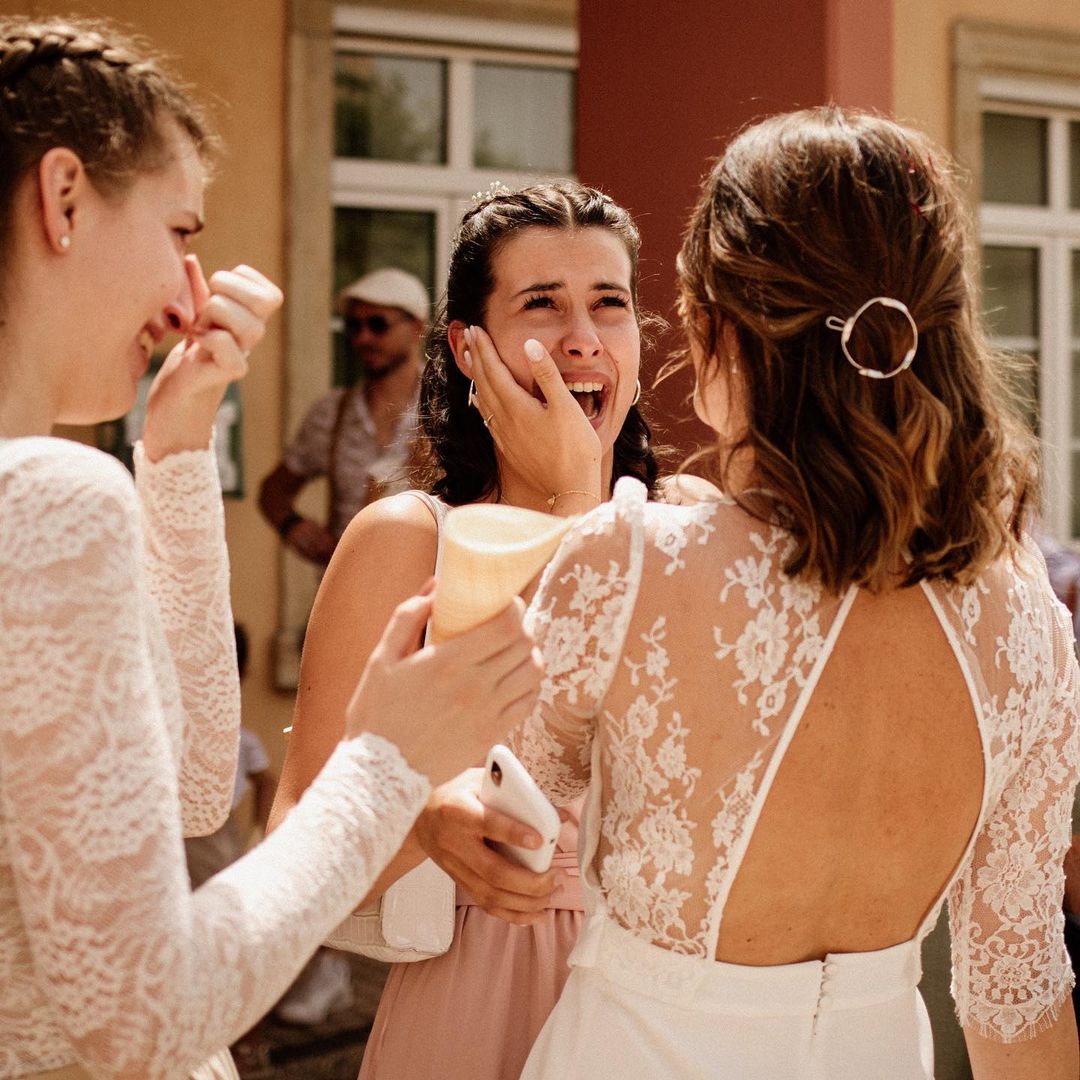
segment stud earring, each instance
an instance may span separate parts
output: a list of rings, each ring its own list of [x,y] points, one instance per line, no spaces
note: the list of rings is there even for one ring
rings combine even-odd
[[[66,251],[70,249],[72,243],[70,234],[64,234],[59,237],[58,242],[61,249]]]
[[[641,397],[642,389],[640,379],[636,380],[636,390],[635,395],[631,403],[631,407],[637,404]]]

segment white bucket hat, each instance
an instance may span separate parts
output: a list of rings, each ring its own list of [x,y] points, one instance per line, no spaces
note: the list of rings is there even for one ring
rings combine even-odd
[[[427,289],[421,281],[411,273],[395,268],[383,268],[366,274],[343,288],[336,297],[336,307],[339,314],[344,314],[349,300],[356,300],[378,306],[398,308],[426,325],[430,312],[430,302]]]
[[[445,640],[475,627],[506,608],[553,556],[563,536],[575,522],[576,518],[562,518],[516,507],[497,504],[478,504],[454,508],[447,515],[443,533],[443,543],[432,617],[432,641]]]

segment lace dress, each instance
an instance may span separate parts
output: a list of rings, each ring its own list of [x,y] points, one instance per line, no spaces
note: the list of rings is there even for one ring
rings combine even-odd
[[[370,735],[341,744],[287,822],[254,851],[192,894],[185,872],[182,835],[213,832],[227,817],[234,783],[239,707],[220,493],[212,452],[177,453],[152,466],[138,451],[136,485],[118,463],[97,451],[56,439],[28,438],[0,442],[0,1076],[11,1079],[81,1061],[101,1078],[180,1078],[249,1028],[278,998],[316,947],[366,890],[401,842],[427,797],[428,787],[389,742]]]
[[[1062,938],[1062,868],[1078,766],[1078,681],[1068,614],[1052,597],[1039,555],[993,566],[970,588],[921,585],[964,678],[981,744],[984,775],[979,818],[958,865],[911,940],[879,951],[829,954],[822,959],[767,968],[715,960],[725,906],[776,774],[859,591],[839,597],[785,576],[780,568],[789,539],[781,530],[754,521],[728,501],[683,508],[646,504],[640,485],[624,479],[611,503],[583,519],[549,567],[529,611],[548,671],[537,710],[512,740],[516,752],[553,800],[573,800],[589,785],[579,847],[587,915],[565,990],[529,1058],[522,1080],[680,1077],[925,1080],[933,1070],[928,1024],[918,991],[921,943],[948,896],[954,953],[953,990],[961,1022],[1001,1041],[1025,1038],[1052,1021],[1068,998],[1072,977]],[[705,706],[694,690],[707,681]]]

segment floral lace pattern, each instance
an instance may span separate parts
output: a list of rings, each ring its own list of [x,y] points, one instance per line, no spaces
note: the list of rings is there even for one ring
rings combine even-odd
[[[787,577],[781,569],[791,540],[781,529],[754,522],[728,503],[691,507],[645,505],[641,487],[623,480],[611,505],[595,512],[565,539],[533,602],[534,627],[548,668],[540,704],[513,742],[524,763],[554,798],[578,795],[600,768],[599,814],[582,846],[587,881],[608,915],[646,942],[692,957],[713,956],[726,899],[757,820],[768,784],[856,594],[845,600]],[[949,892],[954,944],[954,992],[961,1021],[1003,1041],[1026,1036],[1054,1018],[1072,983],[1061,935],[1062,858],[1069,841],[1069,812],[1080,763],[1077,738],[1080,694],[1068,620],[1051,594],[1038,554],[994,566],[969,589],[923,586],[971,689],[986,754],[984,802],[980,823]],[[671,579],[686,573],[695,584],[678,597],[701,596],[700,610],[672,610]],[[720,710],[719,728],[699,731],[684,718]],[[919,940],[934,925],[936,909],[920,927]]]
[[[361,896],[402,839],[426,797],[428,784],[410,770],[394,746],[372,735],[341,745],[288,821],[257,849],[192,895],[183,859],[182,830],[212,830],[227,816],[232,792],[239,716],[220,493],[210,452],[175,455],[153,466],[139,456],[137,488],[120,465],[98,452],[56,439],[25,439],[0,444],[0,698],[0,1063],[0,1078],[16,1077],[82,1060],[101,1077],[179,1078],[248,1028],[285,988],[315,946]]]

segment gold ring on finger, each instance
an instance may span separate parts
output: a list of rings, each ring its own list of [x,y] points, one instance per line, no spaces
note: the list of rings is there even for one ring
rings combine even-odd
[[[483,425],[484,423],[485,428],[489,428],[491,422],[495,415],[494,411],[493,413],[483,420]]]

